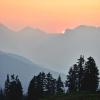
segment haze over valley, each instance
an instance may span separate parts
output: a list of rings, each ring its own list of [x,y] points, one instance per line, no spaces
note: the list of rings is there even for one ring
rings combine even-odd
[[[55,33],[51,34],[44,32],[38,29],[34,29],[29,27],[27,27],[19,31],[15,32],[6,27],[2,24],[0,26],[0,50],[5,52],[14,54],[25,57],[34,63],[45,68],[49,69],[62,73],[66,74],[68,72],[70,65],[71,67],[73,62],[74,63],[76,58],[78,58],[81,54],[85,56],[85,57],[92,56],[93,56],[96,61],[98,66],[100,65],[99,61],[100,59],[100,53],[99,55],[100,47],[100,43],[99,45],[100,39],[100,28],[98,27],[91,26],[81,25],[73,29],[65,29],[64,33],[58,34]]]

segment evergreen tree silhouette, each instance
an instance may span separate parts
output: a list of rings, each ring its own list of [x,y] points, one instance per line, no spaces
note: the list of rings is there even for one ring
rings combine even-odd
[[[72,92],[77,91],[77,64],[74,64],[73,67],[71,67],[68,73],[67,78],[66,85],[68,88],[68,92]]]
[[[4,93],[2,89],[0,89],[0,100],[4,100]]]
[[[37,82],[38,80],[37,84],[38,82],[39,95],[41,97],[45,96],[46,88],[46,76],[44,72],[40,72],[38,76],[37,77]]]
[[[39,90],[38,85],[37,76],[34,76],[32,80],[30,82],[28,89],[28,100],[38,100],[39,98]]]
[[[87,63],[86,61],[85,63],[84,56],[80,56],[80,58],[78,60],[77,64],[74,64],[73,67],[71,67],[67,76],[67,84],[69,92],[72,92],[79,91],[77,92],[82,91],[96,91],[98,87],[99,82],[99,78],[98,74],[99,76],[99,71],[93,58],[91,57],[89,57]]]
[[[46,90],[47,94],[48,95],[55,95],[56,91],[56,79],[53,78],[51,73],[50,72],[47,74],[47,78],[45,79],[47,79],[47,83],[46,87],[47,91]]]
[[[39,100],[37,99],[41,98],[46,95],[46,76],[44,72],[40,72],[37,76],[34,76],[29,85],[28,90],[28,100]]]
[[[10,79],[8,74],[7,76],[7,80],[5,82],[5,96],[6,100],[22,100],[23,91],[22,90],[22,86],[20,80],[19,80],[17,75],[16,77],[13,75],[12,74]]]
[[[77,91],[81,91],[83,87],[82,86],[83,79],[84,75],[84,62],[85,64],[84,56],[81,55],[79,59],[78,58],[77,67]]]
[[[85,91],[96,91],[98,87],[99,83],[99,78],[98,74],[99,76],[99,71],[97,67],[94,59],[92,58],[94,57],[89,57],[88,60],[85,65],[84,76],[84,81],[83,79],[84,83],[83,86]]]
[[[81,55],[79,59],[78,60],[77,64],[74,64],[70,70],[69,71],[69,75],[67,75],[67,84],[69,89],[69,93],[70,92],[78,91],[76,92],[81,91],[82,91],[83,85],[82,87],[83,82],[84,72],[84,64],[85,66],[84,62],[85,64],[84,56]]]
[[[5,93],[5,99],[8,100],[9,100],[8,96],[9,98],[9,88],[10,82],[9,75],[7,75],[7,78],[5,82],[5,88],[4,93],[5,91],[4,95]]]
[[[64,85],[61,79],[61,78],[60,74],[56,82],[56,91],[57,95],[60,95],[64,93]]]

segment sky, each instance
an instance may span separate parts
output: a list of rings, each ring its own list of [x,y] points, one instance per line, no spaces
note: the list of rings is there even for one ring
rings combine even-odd
[[[44,31],[49,32],[62,32],[64,29],[69,28],[77,27],[79,25],[87,25],[100,26],[100,0],[0,0],[0,23],[4,24],[10,28],[14,30],[18,30],[24,27],[29,26],[34,28],[38,28]]]

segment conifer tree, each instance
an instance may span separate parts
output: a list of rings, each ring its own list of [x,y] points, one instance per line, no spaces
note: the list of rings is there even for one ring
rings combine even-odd
[[[37,75],[37,80],[39,92],[40,97],[41,97],[45,96],[46,88],[46,76],[44,72],[40,72],[38,76]]]
[[[77,91],[81,91],[82,89],[82,85],[84,74],[84,65],[85,59],[84,61],[84,56],[81,55],[79,59],[78,58],[77,67],[77,84],[78,88],[77,86]]]
[[[67,84],[69,92],[72,92],[79,91],[77,92],[82,91],[96,91],[98,87],[99,81],[99,72],[94,59],[91,57],[89,57],[87,62],[86,63],[83,56],[80,56],[80,60],[79,58],[77,64],[73,64],[75,65],[71,68],[70,69],[68,74],[70,75],[67,75]]]
[[[56,94],[59,95],[63,94],[64,92],[64,85],[61,79],[61,78],[60,74],[56,82]]]
[[[28,100],[38,100],[39,98],[39,90],[38,85],[37,76],[34,76],[32,80],[30,82],[28,89]]]
[[[99,83],[99,71],[96,65],[95,60],[91,57],[89,57],[88,60],[85,65],[84,76],[84,81],[83,79],[84,83],[83,86],[85,91],[96,91],[98,87]]]
[[[47,83],[46,87],[47,91],[46,90],[47,94],[48,95],[55,95],[56,91],[56,79],[53,78],[51,73],[48,73],[47,76],[46,81],[47,79]]]
[[[77,64],[74,64],[73,67],[71,67],[68,73],[67,78],[66,85],[68,88],[68,92],[73,92],[77,91]]]
[[[2,89],[0,89],[0,100],[4,100],[4,93]]]
[[[22,86],[20,80],[19,80],[17,75],[16,77],[13,75],[12,74],[10,79],[8,74],[7,76],[7,80],[5,82],[5,96],[6,100],[22,100],[22,96],[23,92],[22,94],[23,90],[22,92]]]
[[[28,100],[37,100],[43,97],[44,95],[45,97],[46,92],[45,94],[46,90],[46,76],[44,72],[40,72],[37,76],[34,76],[29,85],[28,90]]]

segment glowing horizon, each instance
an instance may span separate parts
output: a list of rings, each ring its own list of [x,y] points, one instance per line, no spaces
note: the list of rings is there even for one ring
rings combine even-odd
[[[37,1],[31,0],[4,0],[0,1],[0,23],[2,23],[16,30],[17,29],[24,28],[22,27],[29,26],[34,28],[38,28],[44,31],[49,32],[62,32],[63,30],[67,28],[71,28],[75,27],[79,25],[87,25],[100,26],[100,0],[63,0],[35,0]]]

